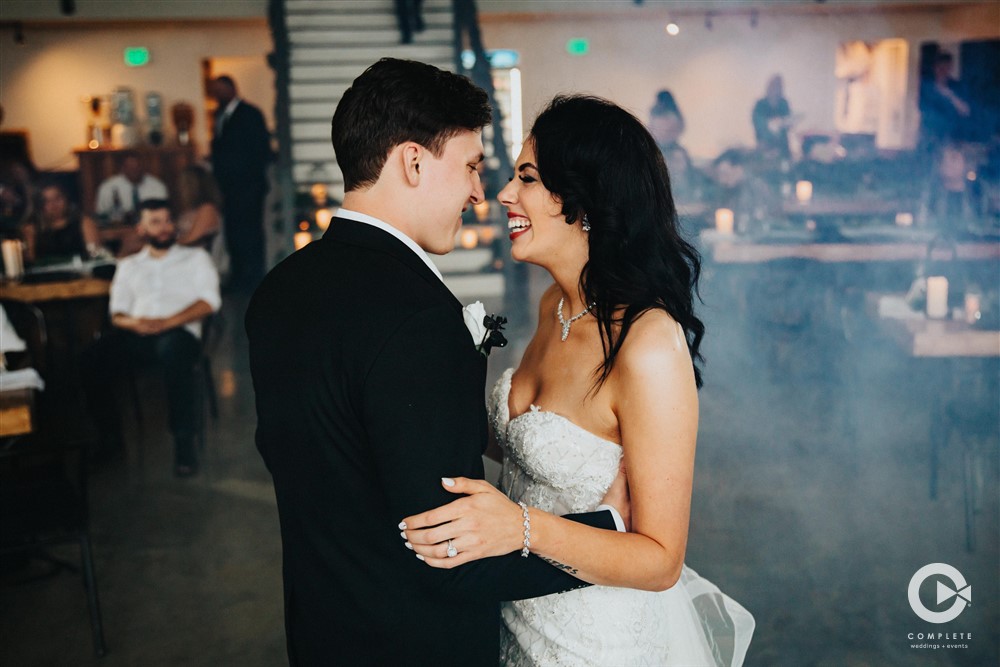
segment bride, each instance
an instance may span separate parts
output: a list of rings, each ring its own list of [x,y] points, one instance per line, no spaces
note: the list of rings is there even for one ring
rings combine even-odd
[[[594,586],[552,596],[504,603],[501,665],[741,665],[755,624],[751,615],[684,564],[689,519],[698,417],[699,345],[705,328],[692,309],[700,265],[697,253],[680,235],[666,167],[654,140],[635,117],[611,103],[592,96],[557,97],[536,121],[518,159],[515,176],[498,197],[507,209],[513,258],[545,267],[555,282],[541,297],[538,327],[517,369],[506,371],[490,394],[488,408],[494,435],[504,454],[500,492],[484,481],[461,478],[442,480],[448,490],[465,496],[442,507],[405,519],[407,544],[430,567],[446,568],[518,550],[535,555]],[[604,531],[563,519],[558,515],[595,509],[616,477],[623,459],[630,495],[631,532]]]

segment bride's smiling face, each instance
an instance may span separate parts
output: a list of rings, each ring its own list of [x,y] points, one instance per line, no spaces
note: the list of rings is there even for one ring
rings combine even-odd
[[[509,236],[512,242],[511,255],[517,261],[528,262],[548,267],[568,253],[587,253],[587,239],[579,223],[567,225],[560,199],[547,189],[541,181],[536,163],[533,141],[529,138],[517,159],[514,176],[498,195],[498,199],[507,209]]]

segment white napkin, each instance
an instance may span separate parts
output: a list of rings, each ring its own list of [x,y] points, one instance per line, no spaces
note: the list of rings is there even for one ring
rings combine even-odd
[[[0,353],[9,352],[17,352],[24,351],[26,347],[24,340],[20,338],[16,331],[10,322],[2,305],[0,305]]]
[[[29,389],[44,390],[45,384],[37,371],[33,368],[26,368],[13,371],[0,371],[0,391],[6,391],[22,389]]]

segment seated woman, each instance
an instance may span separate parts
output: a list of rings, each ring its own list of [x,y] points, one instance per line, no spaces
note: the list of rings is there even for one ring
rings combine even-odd
[[[200,246],[211,252],[211,246],[221,227],[221,216],[220,211],[221,197],[213,177],[206,169],[200,166],[192,165],[182,170],[177,183],[177,213],[178,243],[187,246]]]
[[[97,254],[100,248],[100,243],[97,227],[92,219],[80,214],[76,206],[71,204],[67,194],[60,184],[53,182],[48,182],[39,187],[35,213],[24,227],[23,231],[28,261],[38,261],[44,259],[67,259],[77,256],[84,258]]]

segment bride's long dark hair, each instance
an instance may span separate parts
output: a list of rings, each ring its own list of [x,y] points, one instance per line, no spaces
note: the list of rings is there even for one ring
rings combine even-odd
[[[604,350],[604,363],[595,370],[598,386],[606,380],[634,320],[650,309],[662,309],[683,327],[698,388],[702,384],[699,349],[705,326],[695,314],[694,305],[700,271],[700,255],[681,235],[665,162],[655,142],[641,122],[631,114],[607,100],[590,96],[557,96],[537,118],[531,131],[539,175],[545,187],[559,198],[568,225],[586,218],[589,224],[589,260],[581,274],[580,286],[587,303],[594,302]]]

